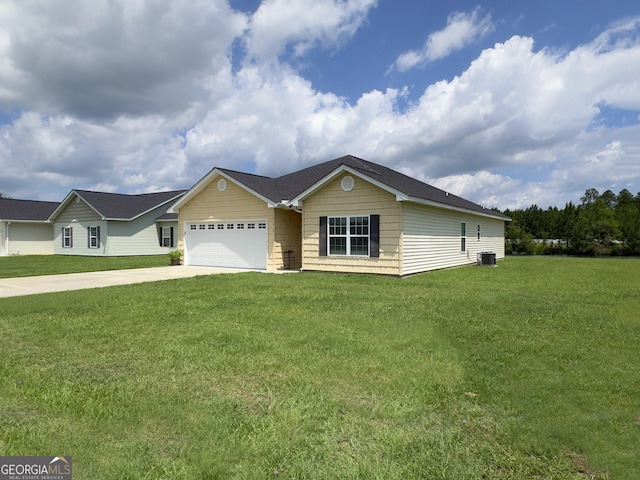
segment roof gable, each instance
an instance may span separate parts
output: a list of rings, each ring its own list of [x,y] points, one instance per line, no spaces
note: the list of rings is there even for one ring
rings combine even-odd
[[[193,186],[168,210],[171,213],[177,212],[180,208],[208,186],[214,180],[220,176],[234,183],[251,194],[266,202],[270,206],[275,207],[280,201],[273,179],[256,175],[215,167],[210,171]]]
[[[161,206],[177,199],[185,193],[185,190],[171,191],[133,195],[90,191],[84,190],[73,190],[60,205],[51,215],[50,219],[56,218],[69,204],[74,198],[78,198],[84,202],[99,215],[106,220],[121,220],[130,221]]]
[[[54,210],[59,206],[59,202],[53,202],[26,200],[23,200],[0,198],[0,220],[7,221],[23,221],[46,222]]]

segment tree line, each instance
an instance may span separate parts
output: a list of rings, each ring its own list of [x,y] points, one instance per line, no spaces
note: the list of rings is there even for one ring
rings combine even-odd
[[[512,218],[512,222],[508,222],[505,228],[506,254],[559,254],[582,255],[640,255],[640,192],[635,196],[625,188],[616,195],[610,189],[601,194],[595,188],[586,190],[579,205],[569,201],[562,210],[552,206],[545,210],[533,205],[523,210],[506,210],[502,213]]]

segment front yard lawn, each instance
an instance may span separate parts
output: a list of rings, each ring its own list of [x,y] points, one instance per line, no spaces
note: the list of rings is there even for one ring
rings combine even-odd
[[[169,265],[168,255],[139,256],[123,257],[98,257],[55,255],[33,255],[29,256],[12,256],[0,257],[0,278],[9,278],[31,276],[111,270],[165,266]]]
[[[497,268],[468,267],[428,273],[404,279],[359,275],[303,274],[277,275],[254,273],[209,276],[83,291],[0,299],[0,455],[72,455],[75,479],[173,479],[177,478],[300,479],[353,478],[406,479],[635,479],[640,469],[640,316],[640,261],[636,259],[580,259],[536,257],[503,259]]]

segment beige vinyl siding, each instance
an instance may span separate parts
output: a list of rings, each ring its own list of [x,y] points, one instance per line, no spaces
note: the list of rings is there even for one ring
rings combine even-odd
[[[301,214],[291,209],[276,209],[274,213],[275,217],[274,227],[275,235],[275,240],[273,248],[273,264],[276,269],[284,269],[288,268],[294,270],[300,269],[302,265],[302,245],[301,222]],[[290,250],[289,254],[285,253]]]
[[[346,192],[341,189],[341,180],[347,174],[339,176],[318,190],[303,201],[303,235],[302,244],[303,248],[302,269],[307,270],[400,275],[400,235],[402,224],[402,214],[401,203],[396,201],[395,196],[355,176],[355,185],[352,191]],[[326,216],[380,215],[380,258],[349,256],[319,256],[319,217]]]
[[[179,216],[179,248],[184,249],[185,224],[192,222],[202,222],[236,220],[267,220],[268,251],[267,270],[276,270],[282,268],[282,259],[277,257],[274,252],[275,224],[275,208],[269,208],[265,202],[230,180],[226,180],[227,186],[223,192],[218,190],[218,180],[223,177],[216,176],[198,193],[181,207],[178,212]]]
[[[491,251],[496,252],[498,258],[504,258],[504,221],[465,213],[408,203],[403,204],[403,225],[402,248],[403,253],[402,276],[420,272],[469,264],[477,262],[477,252]],[[461,225],[466,222],[466,251],[461,251]],[[480,224],[481,239],[477,240],[477,228]]]
[[[48,223],[33,223],[11,222],[11,224],[2,228],[8,229],[8,243],[5,239],[5,245],[8,244],[7,255],[53,255],[53,226]]]

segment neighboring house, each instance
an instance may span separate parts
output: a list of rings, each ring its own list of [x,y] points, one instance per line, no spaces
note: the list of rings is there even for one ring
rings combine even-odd
[[[72,190],[49,217],[49,221],[53,224],[53,253],[64,255],[118,256],[163,254],[177,247],[177,214],[167,214],[167,209],[184,194],[184,190],[133,195],[76,190]]]
[[[49,202],[0,198],[0,256],[7,255],[42,255],[53,254],[53,226],[46,220],[58,206],[59,202]]]
[[[386,167],[351,156],[346,156],[276,178],[269,178],[215,167],[188,191],[169,211],[179,213],[179,247],[184,249],[185,264],[261,269],[271,271],[286,269],[385,274],[401,276],[431,270],[475,263],[479,252],[493,251],[498,259],[504,258],[504,226],[509,217],[438,189]]]

